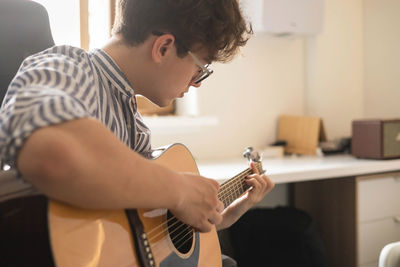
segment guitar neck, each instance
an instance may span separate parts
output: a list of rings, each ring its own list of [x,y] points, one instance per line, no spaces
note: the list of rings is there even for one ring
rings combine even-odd
[[[220,189],[218,195],[219,199],[223,202],[225,207],[229,206],[232,202],[242,195],[247,189],[248,191],[249,187],[245,181],[247,176],[252,174],[254,172],[249,168],[221,184]],[[262,170],[261,162],[256,162],[256,167],[260,172],[261,174]]]

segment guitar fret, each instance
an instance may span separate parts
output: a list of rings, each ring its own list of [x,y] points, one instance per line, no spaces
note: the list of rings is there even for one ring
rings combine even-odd
[[[219,193],[219,197],[222,202],[223,202],[225,207],[229,206],[231,203],[246,191],[248,187],[245,181],[246,177],[253,172],[252,171],[251,169],[247,169],[229,180],[221,185],[221,188]]]
[[[236,181],[233,185],[233,189],[234,191],[232,197],[234,199],[238,198],[237,197],[238,191],[237,183]]]
[[[235,190],[236,194],[234,198],[236,199],[237,198],[243,193],[241,185],[241,182],[237,182],[235,185]]]

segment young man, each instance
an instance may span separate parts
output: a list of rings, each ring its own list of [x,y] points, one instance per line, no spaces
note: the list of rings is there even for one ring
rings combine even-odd
[[[18,196],[31,194],[37,191],[52,199],[89,209],[168,208],[177,218],[203,232],[209,232],[214,224],[219,230],[228,227],[270,191],[274,185],[266,175],[258,173],[253,164],[254,174],[249,176],[247,182],[253,188],[237,201],[225,208],[217,196],[219,186],[216,181],[195,174],[175,172],[145,158],[150,150],[150,133],[137,111],[135,94],[143,95],[159,106],[166,106],[176,98],[184,96],[190,86],[200,87],[202,81],[212,73],[207,64],[215,61],[224,62],[230,60],[246,42],[251,31],[244,21],[236,0],[120,0],[112,38],[103,48],[88,53],[80,49],[67,46],[54,47],[26,59],[21,66],[18,73],[10,85],[0,113],[0,141],[1,157],[8,162],[14,162],[22,180],[31,185],[27,190],[15,192]]]

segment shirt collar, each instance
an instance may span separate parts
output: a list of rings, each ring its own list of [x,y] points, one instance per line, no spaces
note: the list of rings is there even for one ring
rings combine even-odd
[[[125,75],[121,70],[116,63],[104,50],[99,49],[95,49],[90,52],[91,56],[103,72],[114,86],[122,93],[130,97],[134,96],[134,92],[133,88]]]

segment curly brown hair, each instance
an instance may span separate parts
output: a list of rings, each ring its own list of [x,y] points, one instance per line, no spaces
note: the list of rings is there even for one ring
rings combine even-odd
[[[186,55],[189,50],[205,49],[208,53],[208,61],[226,62],[232,59],[236,54],[240,47],[244,46],[253,32],[251,24],[246,22],[243,17],[237,0],[118,0],[116,16],[113,29],[113,34],[121,34],[126,42],[131,45],[137,45],[142,43],[147,39],[149,35],[155,32],[168,32],[174,35],[176,39],[176,45],[178,56],[182,57]]]

